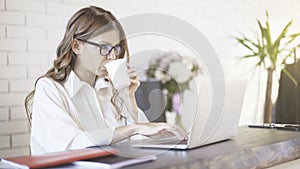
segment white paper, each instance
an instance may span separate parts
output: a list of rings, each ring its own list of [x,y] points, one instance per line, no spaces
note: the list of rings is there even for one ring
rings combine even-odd
[[[24,165],[19,164],[3,159],[1,159],[0,164],[0,168],[11,169],[29,169],[29,167]]]
[[[115,157],[119,159],[118,160],[112,163],[109,163],[101,161],[101,157],[100,156],[99,160],[93,161],[77,161],[72,163],[78,167],[82,167],[91,168],[91,169],[96,167],[106,169],[118,169],[123,167],[146,162],[152,161],[157,159],[158,158],[154,155],[148,155],[150,156],[135,157],[137,158],[129,157],[123,157],[121,156]]]

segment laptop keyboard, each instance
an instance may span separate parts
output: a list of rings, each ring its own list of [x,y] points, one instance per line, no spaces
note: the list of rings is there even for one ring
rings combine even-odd
[[[177,141],[173,140],[175,141],[162,142],[158,144],[165,145],[171,145],[169,144],[175,145],[176,143],[176,145],[180,144],[181,145],[186,145],[188,142],[188,140],[175,140]]]
[[[133,141],[132,145],[133,144],[145,144],[150,145],[154,144],[167,145],[175,145],[180,144],[184,145],[187,144],[188,140],[179,140],[178,137],[169,137],[171,138],[155,139],[151,139],[137,140]]]

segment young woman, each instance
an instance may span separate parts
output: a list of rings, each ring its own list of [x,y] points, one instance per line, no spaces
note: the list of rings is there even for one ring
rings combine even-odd
[[[134,94],[139,85],[138,76],[136,69],[128,65],[128,73],[131,84],[127,87],[119,91],[114,89],[111,83],[106,78],[107,73],[103,65],[113,60],[126,57],[129,61],[129,55],[127,43],[124,31],[120,24],[110,12],[98,7],[93,6],[81,9],[72,16],[67,25],[64,37],[57,48],[57,57],[52,68],[44,75],[36,80],[35,90],[28,95],[25,101],[26,110],[32,125],[31,134],[31,146],[32,154],[35,154],[81,148],[97,145],[106,145],[118,142],[135,135],[140,135],[152,137],[158,137],[165,133],[170,133],[181,137],[185,136],[179,127],[162,123],[149,123],[145,115],[137,106]]]

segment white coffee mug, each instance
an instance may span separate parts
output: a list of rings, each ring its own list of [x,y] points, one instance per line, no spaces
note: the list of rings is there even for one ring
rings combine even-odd
[[[130,85],[130,79],[127,72],[126,59],[127,58],[122,58],[124,59],[120,59],[114,60],[104,65],[104,67],[105,67],[109,77],[115,89],[121,89]]]

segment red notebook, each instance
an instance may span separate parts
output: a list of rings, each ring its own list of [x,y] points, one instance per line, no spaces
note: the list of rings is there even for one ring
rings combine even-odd
[[[85,149],[72,150],[60,152],[49,153],[40,155],[24,156],[15,157],[7,158],[2,159],[1,161],[5,163],[9,163],[13,165],[22,165],[19,167],[26,168],[30,168],[32,169],[46,167],[55,166],[63,164],[69,163],[80,160],[84,160],[99,157],[115,154],[117,151],[113,149],[90,148],[83,148]]]

